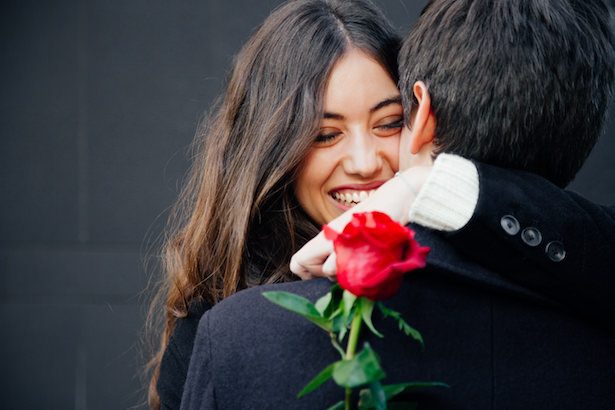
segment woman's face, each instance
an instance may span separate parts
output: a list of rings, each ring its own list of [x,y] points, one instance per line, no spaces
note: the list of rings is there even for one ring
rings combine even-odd
[[[342,56],[334,66],[326,86],[324,98],[324,114],[321,120],[319,132],[299,174],[295,187],[295,192],[300,205],[313,220],[319,224],[327,223],[345,211],[368,197],[370,193],[392,177],[398,168],[399,139],[403,121],[403,113],[398,89],[386,70],[372,58],[361,51],[353,49]]]

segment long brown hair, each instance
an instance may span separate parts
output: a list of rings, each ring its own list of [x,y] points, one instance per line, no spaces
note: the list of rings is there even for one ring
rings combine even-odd
[[[186,316],[189,302],[199,299],[213,304],[245,287],[294,279],[288,268],[291,255],[320,230],[296,203],[293,186],[299,167],[312,145],[322,113],[322,98],[328,76],[335,62],[351,47],[359,48],[374,57],[397,82],[397,54],[400,40],[381,12],[366,0],[303,0],[285,3],[268,17],[236,57],[226,90],[211,118],[201,126],[196,136],[196,153],[187,183],[171,217],[163,257],[166,277],[150,312],[150,318],[164,317],[164,327],[158,352],[150,362],[153,370],[149,391],[149,403],[152,408],[160,407],[156,387],[161,358],[177,319]]]

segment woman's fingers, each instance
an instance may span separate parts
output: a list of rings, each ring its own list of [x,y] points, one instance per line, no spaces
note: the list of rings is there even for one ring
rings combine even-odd
[[[332,242],[326,239],[323,233],[321,232],[296,253],[292,257],[290,263],[290,270],[302,279],[310,279],[314,277],[320,277],[327,276],[323,271],[323,265],[333,251]]]
[[[333,251],[329,256],[324,263],[322,267],[323,274],[328,278],[333,281],[336,277],[336,255]]]

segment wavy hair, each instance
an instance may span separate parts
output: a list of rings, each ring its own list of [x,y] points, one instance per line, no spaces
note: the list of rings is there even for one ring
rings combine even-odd
[[[291,255],[319,231],[319,227],[305,214],[295,199],[293,185],[302,162],[312,146],[322,114],[322,101],[328,76],[336,61],[350,48],[358,48],[375,58],[397,83],[397,55],[401,40],[381,12],[366,0],[305,0],[286,2],[269,16],[244,46],[236,58],[225,90],[210,118],[201,125],[195,139],[195,154],[189,177],[171,216],[163,256],[166,276],[150,309],[149,321],[164,320],[159,348],[149,364],[152,371],[148,399],[151,408],[160,408],[156,387],[161,359],[178,318],[186,317],[191,300],[200,300],[213,304],[243,288],[260,284],[294,280],[288,266]]]

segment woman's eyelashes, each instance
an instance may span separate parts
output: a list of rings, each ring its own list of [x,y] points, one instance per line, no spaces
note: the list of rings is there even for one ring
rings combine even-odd
[[[403,126],[403,118],[397,117],[392,120],[376,125],[372,129],[374,130],[374,134],[381,137],[391,136],[397,134]],[[314,142],[318,145],[330,145],[343,135],[343,131],[334,131],[322,130],[316,137]]]
[[[326,145],[331,143],[336,140],[342,133],[338,131],[334,132],[322,133],[317,136],[315,140],[315,143],[319,145]]]
[[[396,135],[400,133],[403,126],[403,118],[399,117],[396,117],[391,120],[379,124],[374,127],[374,132],[376,136],[383,137],[388,137]]]
[[[388,130],[393,129],[398,129],[402,127],[403,125],[403,119],[399,118],[401,119],[396,120],[396,121],[380,125],[379,124],[376,128],[380,129],[384,129]]]

